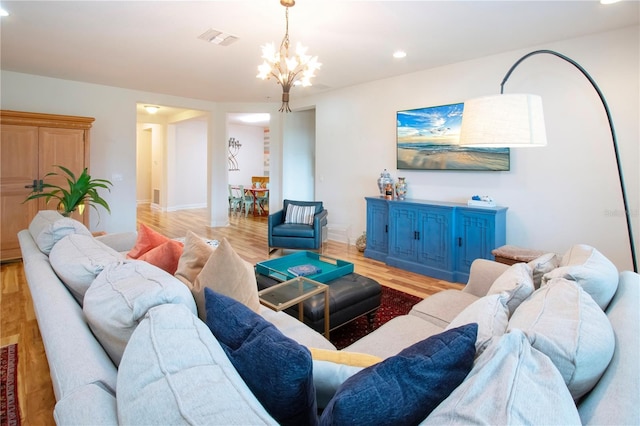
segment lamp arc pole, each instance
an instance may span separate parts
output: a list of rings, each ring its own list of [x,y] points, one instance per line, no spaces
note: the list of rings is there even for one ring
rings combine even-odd
[[[585,76],[597,93],[603,105],[607,118],[612,138],[613,150],[614,150],[620,186],[622,195],[628,235],[634,272],[638,272],[636,254],[631,223],[630,214],[620,159],[617,140],[611,113],[604,95],[595,81],[590,75],[582,66],[572,59],[562,54],[552,50],[542,49],[526,54],[513,64],[504,77],[500,85],[500,93],[503,94],[505,84],[517,66],[529,57],[540,54],[549,54],[557,57],[571,64],[581,72]]]

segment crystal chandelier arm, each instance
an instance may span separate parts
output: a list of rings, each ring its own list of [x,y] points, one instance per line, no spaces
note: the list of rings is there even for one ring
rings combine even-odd
[[[507,72],[500,85],[500,92],[502,95],[505,84],[517,66],[526,59],[537,54],[549,54],[557,57],[569,63],[579,70],[587,79],[598,94],[603,106],[608,120],[616,162],[618,175],[623,202],[625,216],[634,272],[638,272],[636,254],[631,223],[631,213],[629,209],[619,153],[617,139],[610,110],[603,94],[596,82],[582,66],[572,59],[560,53],[550,50],[543,49],[531,52],[525,55],[515,62]]]

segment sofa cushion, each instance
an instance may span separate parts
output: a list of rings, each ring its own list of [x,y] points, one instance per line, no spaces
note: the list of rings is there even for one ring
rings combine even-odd
[[[316,394],[318,409],[324,409],[344,381],[358,372],[365,368],[378,363],[382,361],[382,359],[373,355],[343,351],[329,350],[314,348],[309,348],[313,361],[313,378]]]
[[[285,223],[313,225],[315,210],[315,206],[303,206],[295,204],[289,204],[287,208],[285,219]]]
[[[259,312],[260,306],[254,267],[238,255],[226,238],[222,239],[218,248],[212,253],[191,287],[192,293],[198,308],[198,316],[205,322],[207,310],[205,306],[204,289],[208,288],[232,298],[242,303],[255,312]]]
[[[503,293],[499,293],[483,297],[475,301],[459,314],[446,328],[446,330],[459,327],[465,324],[474,323],[478,323],[478,334],[476,342],[476,358],[482,353],[493,337],[498,337],[503,335],[506,331],[509,320],[509,310],[507,306],[507,295]]]
[[[138,232],[136,242],[133,248],[127,253],[127,257],[131,259],[137,259],[145,253],[154,248],[170,240],[171,239],[159,233],[143,223],[139,223]]]
[[[71,218],[64,217],[57,212],[52,210],[46,210],[38,212],[32,221],[29,226],[29,231],[39,248],[43,253],[48,255],[56,243],[66,236],[72,234],[79,234],[88,236],[92,235],[83,223]]]
[[[445,327],[440,327],[417,316],[411,315],[400,315],[387,322],[374,331],[376,333],[370,333],[343,349],[352,352],[356,352],[372,354],[383,358],[387,358],[396,355],[408,346],[421,341],[427,338],[442,332]]]
[[[614,297],[607,307],[606,314],[614,330],[616,343],[614,354],[610,363],[595,388],[581,399],[578,408],[583,424],[588,425],[608,424],[613,425],[628,425],[637,424],[640,417],[640,392],[630,392],[630,389],[640,389],[640,363],[637,358],[640,351],[640,321],[631,318],[638,318],[640,306],[640,275],[631,271],[623,271],[620,275],[619,285]]]
[[[410,314],[417,316],[441,328],[445,328],[456,316],[472,303],[479,299],[473,294],[463,292],[459,290],[448,289],[436,293],[426,298],[412,307]]]
[[[119,253],[92,237],[82,234],[69,234],[56,243],[49,256],[49,260],[53,269],[81,305],[86,291],[101,271],[108,265],[122,261],[124,257]]]
[[[544,275],[542,281],[542,285],[554,278],[565,278],[576,282],[594,299],[601,309],[605,309],[617,290],[619,274],[614,264],[597,250],[587,245],[575,245],[563,256],[562,261],[559,267]]]
[[[159,305],[149,310],[132,335],[124,353],[118,370],[117,391],[117,408],[119,424],[242,424],[247,425],[276,424],[253,395],[239,375],[218,343],[204,324],[184,305]]]
[[[172,275],[177,271],[178,263],[183,251],[183,243],[173,240],[169,240],[149,250],[137,258],[138,260],[145,261],[167,272]]]
[[[184,243],[184,249],[179,259],[175,276],[191,288],[196,278],[217,246],[215,247],[207,243],[197,235],[191,231],[187,231]]]
[[[580,425],[580,419],[572,398],[565,385],[562,377],[548,357],[531,347],[526,337],[520,330],[514,330],[501,337],[496,337],[476,362],[466,379],[420,424],[429,425],[472,424],[479,425]]]
[[[56,402],[53,414],[53,418],[56,425],[86,425],[89,418],[92,426],[103,426],[114,425],[118,424],[115,391],[115,372],[114,374],[114,390],[109,389],[102,381],[97,381],[81,384],[77,380],[73,390],[69,392]],[[85,358],[85,362],[90,368],[95,365],[88,363]]]
[[[330,350],[336,350],[335,346],[321,334],[297,319],[283,311],[274,311],[262,305],[261,304],[258,314],[267,321],[274,325],[281,333],[302,345],[308,347],[320,348]]]
[[[462,382],[473,366],[477,328],[477,324],[469,324],[428,338],[405,349],[398,354],[355,374],[344,382],[323,412],[319,422],[323,425],[371,425],[416,424],[422,420]]]
[[[315,235],[315,231],[313,227],[306,224],[302,224],[284,223],[273,227],[272,232],[273,237],[301,238],[313,238]]]
[[[86,292],[84,302],[83,311],[92,330],[115,364],[118,365],[131,335],[148,310],[155,306],[165,304],[183,304],[195,315],[197,311],[191,293],[179,280],[162,270],[142,261],[132,260],[126,260],[122,262],[107,265]]]
[[[511,315],[520,304],[534,292],[534,286],[531,268],[525,263],[517,263],[512,265],[494,281],[487,294],[488,295],[503,293],[506,295],[506,303],[509,309]]]
[[[553,253],[547,253],[527,263],[532,271],[533,281],[535,290],[541,286],[542,278],[546,273],[550,272],[559,266],[560,260],[557,254]]]
[[[204,289],[207,314],[207,324],[240,375],[254,394],[270,414],[282,425],[313,425],[317,423],[316,404],[316,397],[312,374],[312,358],[308,349],[282,334],[276,327],[238,301],[206,288]]]
[[[612,357],[615,346],[614,333],[608,318],[590,296],[576,282],[561,278],[557,278],[549,281],[518,307],[509,322],[508,331],[519,329],[526,334],[533,347],[548,356],[561,373],[570,392],[576,400],[589,391],[597,382],[607,367]]]

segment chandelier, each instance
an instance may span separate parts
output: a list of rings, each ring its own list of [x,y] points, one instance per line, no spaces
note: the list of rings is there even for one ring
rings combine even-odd
[[[311,86],[310,80],[314,75],[315,70],[319,69],[321,65],[317,60],[317,56],[313,56],[307,55],[307,48],[297,43],[294,56],[289,57],[289,48],[290,44],[288,30],[289,23],[288,16],[288,9],[295,5],[295,0],[280,0],[281,4],[286,7],[285,18],[286,16],[286,32],[278,51],[272,42],[262,46],[262,54],[261,58],[265,60],[258,68],[259,72],[257,77],[265,80],[273,76],[282,87],[283,92],[280,112],[291,112],[289,105],[289,93],[292,86],[296,85]]]

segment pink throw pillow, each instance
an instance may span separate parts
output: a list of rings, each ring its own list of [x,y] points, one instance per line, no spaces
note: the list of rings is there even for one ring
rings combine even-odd
[[[140,223],[136,242],[133,248],[127,253],[127,258],[134,259],[139,259],[144,254],[150,250],[159,246],[164,243],[171,240],[167,237],[161,234],[142,223]]]
[[[172,275],[177,271],[178,263],[183,251],[183,243],[173,240],[169,240],[148,251],[138,258],[138,260],[143,260],[167,272]]]

